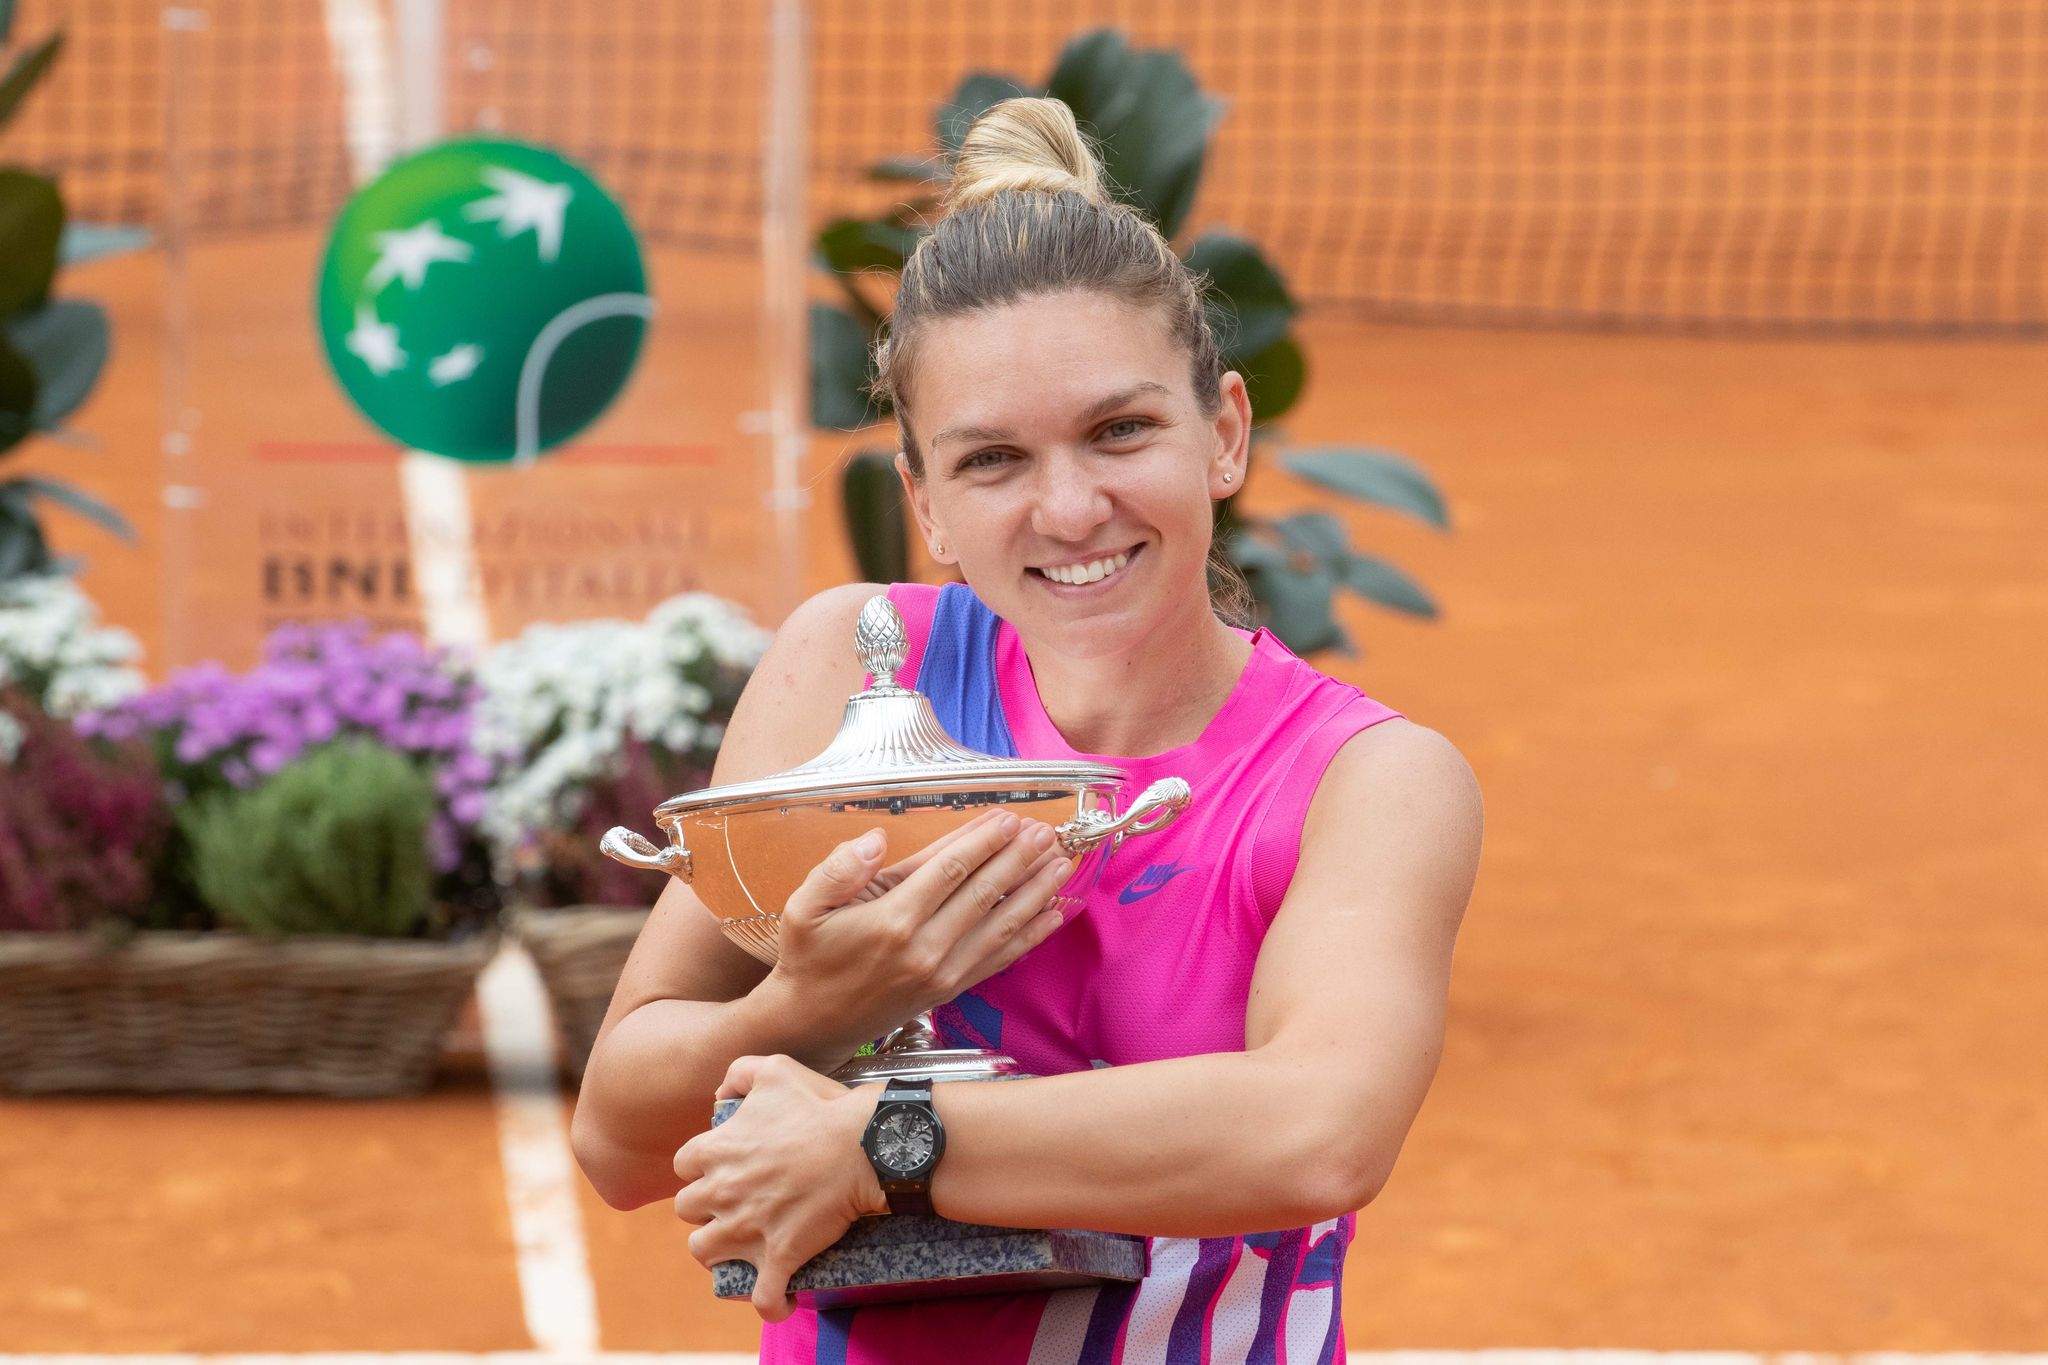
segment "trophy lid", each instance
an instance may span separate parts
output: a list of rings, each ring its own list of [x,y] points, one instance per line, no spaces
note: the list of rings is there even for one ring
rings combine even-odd
[[[944,793],[1061,789],[1120,785],[1128,776],[1121,768],[1097,763],[1006,759],[964,747],[944,731],[926,695],[898,683],[894,676],[907,660],[908,643],[902,617],[886,596],[877,594],[863,608],[856,627],[856,646],[873,684],[848,700],[839,733],[824,751],[806,763],[762,779],[709,788],[671,798],[655,809],[656,822],[668,827],[682,816],[717,808],[734,809],[899,797],[932,799]]]

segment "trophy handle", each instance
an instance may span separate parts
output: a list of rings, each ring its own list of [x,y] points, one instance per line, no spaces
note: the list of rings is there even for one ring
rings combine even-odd
[[[1069,854],[1086,853],[1106,841],[1122,842],[1123,837],[1153,833],[1171,823],[1191,803],[1191,790],[1185,779],[1164,778],[1150,785],[1122,816],[1112,817],[1101,811],[1090,811],[1058,827],[1057,832],[1062,848]]]
[[[691,881],[693,872],[691,853],[679,842],[660,849],[643,836],[627,827],[613,827],[600,841],[600,851],[619,862],[638,869],[668,873],[687,883]]]

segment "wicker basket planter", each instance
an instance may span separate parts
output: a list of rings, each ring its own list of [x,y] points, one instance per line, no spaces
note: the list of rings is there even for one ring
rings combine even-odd
[[[630,950],[650,912],[645,908],[583,907],[515,911],[510,917],[511,930],[534,958],[551,1002],[562,1039],[564,1065],[573,1076],[581,1076]]]
[[[335,937],[268,940],[232,933],[149,932],[112,947],[89,934],[0,934],[0,1091],[253,1092],[339,1096],[391,1095],[421,1091],[431,1083],[446,1035],[497,944],[488,934],[456,943]]]

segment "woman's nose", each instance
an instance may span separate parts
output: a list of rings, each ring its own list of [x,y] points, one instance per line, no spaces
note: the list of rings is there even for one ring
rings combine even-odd
[[[1107,485],[1086,461],[1053,459],[1042,462],[1033,501],[1032,528],[1035,533],[1052,541],[1083,541],[1109,519],[1113,508]]]

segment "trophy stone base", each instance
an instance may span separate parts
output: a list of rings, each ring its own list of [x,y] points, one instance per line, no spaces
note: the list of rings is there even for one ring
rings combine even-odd
[[[1056,1289],[1113,1280],[1141,1280],[1147,1268],[1146,1239],[1118,1234],[1064,1230],[1024,1230],[959,1223],[932,1215],[909,1214],[861,1219],[841,1240],[804,1264],[790,1279],[790,1294],[803,1308],[824,1309],[897,1300]],[[719,1298],[744,1299],[752,1295],[757,1272],[749,1262],[731,1260],[712,1267],[714,1291]]]
[[[1131,1235],[1079,1230],[1032,1230],[961,1223],[930,1214],[897,1214],[860,1219],[838,1242],[807,1261],[790,1277],[789,1292],[802,1308],[824,1309],[909,1299],[1048,1290],[1109,1281],[1138,1281],[1148,1272],[1147,1239]],[[729,1260],[712,1266],[714,1294],[723,1299],[750,1299],[757,1277],[752,1263]],[[721,1124],[739,1107],[740,1100],[728,1098],[714,1104],[713,1124]]]

